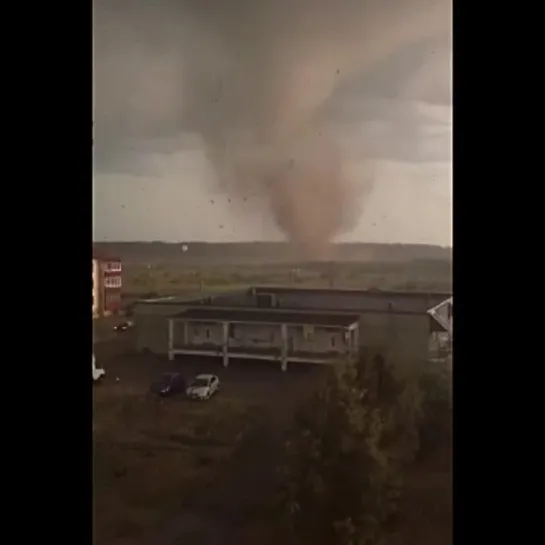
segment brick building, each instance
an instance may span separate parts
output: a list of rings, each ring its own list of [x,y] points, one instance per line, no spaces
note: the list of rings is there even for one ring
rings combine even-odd
[[[92,260],[92,311],[93,317],[106,316],[117,313],[120,309],[121,305],[122,275],[122,265],[120,259],[114,257],[94,254]]]

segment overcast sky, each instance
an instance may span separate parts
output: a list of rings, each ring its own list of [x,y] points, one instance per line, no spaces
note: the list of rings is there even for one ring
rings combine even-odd
[[[95,0],[95,113],[94,233],[96,240],[235,241],[284,239],[260,191],[225,191],[205,146],[213,123],[212,136],[234,134],[233,125],[249,134],[249,127],[273,102],[261,100],[260,87],[279,77],[262,68],[280,41],[266,22],[282,16],[281,8],[265,17],[248,0],[209,0],[218,10],[206,12],[191,0],[163,0],[154,2],[110,0]],[[392,47],[383,47],[387,40],[394,42],[398,34],[384,32],[384,42],[361,43],[363,30],[351,23],[353,10],[387,30],[398,22],[394,15],[375,13],[379,0],[340,0],[350,17],[332,16],[309,18],[313,10],[330,3],[325,0],[301,0],[309,9],[283,31],[282,46],[296,70],[305,69],[304,92],[298,89],[300,104],[313,100],[321,119],[326,119],[329,132],[341,151],[343,176],[353,185],[359,212],[350,229],[337,240],[451,244],[451,62],[449,0],[385,0],[382,5],[415,4],[402,21],[415,20],[413,35],[409,29]],[[350,46],[336,54],[344,59],[349,51],[364,47],[380,53],[371,62],[358,56],[335,71],[337,79],[331,84],[319,59],[345,34],[350,35]],[[417,19],[438,3],[447,23],[438,34],[422,32],[428,23]],[[321,66],[306,69],[313,61]],[[252,22],[253,32],[245,31]]]

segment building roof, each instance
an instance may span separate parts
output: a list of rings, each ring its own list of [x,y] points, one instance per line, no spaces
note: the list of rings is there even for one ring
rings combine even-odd
[[[436,299],[440,301],[444,300],[452,296],[452,292],[403,291],[395,291],[376,289],[361,290],[357,289],[327,288],[283,287],[285,286],[274,287],[263,287],[257,286],[249,289],[257,294],[273,293],[275,294],[290,293],[313,294],[320,294],[327,293],[331,294],[348,295],[346,294],[363,296],[367,295],[371,297],[389,299],[395,298],[414,299]]]
[[[121,258],[105,254],[101,252],[93,250],[92,258],[93,260],[104,261],[112,261],[121,262]]]
[[[198,292],[195,292],[184,296],[175,295],[167,296],[161,296],[139,299],[135,302],[136,304],[153,305],[201,305],[206,303],[210,303],[216,298],[217,294],[204,295]]]
[[[342,314],[307,312],[297,312],[266,310],[213,308],[209,307],[197,307],[195,308],[190,308],[176,315],[176,318],[194,321],[205,321],[212,322],[219,321],[238,322],[257,323],[280,324],[284,323],[289,324],[309,325],[339,327],[347,327],[357,322],[360,317],[356,314]]]
[[[315,296],[331,297],[330,301],[330,311],[334,312],[339,309],[331,308],[335,303],[335,299],[344,296],[344,300],[350,299],[351,311],[359,314],[369,312],[409,314],[426,314],[429,309],[452,297],[452,293],[442,292],[385,291],[376,289],[368,290],[312,288],[268,287],[256,287],[249,290],[253,295],[274,294],[279,300],[278,305],[284,308],[294,307],[294,302],[298,297]],[[304,306],[302,298],[297,306]],[[347,305],[339,304],[340,309]]]
[[[446,331],[452,336],[453,332],[453,321],[452,317],[453,303],[453,296],[443,301],[428,311],[431,317]]]
[[[327,313],[331,315],[348,314],[357,315],[369,313],[411,315],[426,315],[433,308],[452,297],[452,293],[432,292],[416,292],[311,288],[271,287],[255,287],[242,290],[211,293],[205,295],[198,293],[189,293],[184,297],[161,297],[137,301],[137,304],[152,305],[175,305],[190,307],[223,308],[234,312],[246,310],[284,312],[305,312],[309,314],[316,312]],[[273,294],[277,300],[271,309],[257,306],[256,295]],[[324,296],[320,310],[314,310],[318,303],[307,304],[308,298]]]

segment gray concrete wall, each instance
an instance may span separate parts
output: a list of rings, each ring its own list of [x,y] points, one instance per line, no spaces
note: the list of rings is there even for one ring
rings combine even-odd
[[[156,354],[163,355],[168,354],[168,323],[164,316],[145,315],[147,316],[139,316],[137,321],[135,321],[136,335],[136,350],[141,351],[148,350]]]
[[[135,311],[136,349],[139,351],[148,350],[156,354],[165,355],[168,353],[168,321],[166,317],[175,315],[184,310],[185,306],[180,304],[136,304]]]
[[[433,304],[433,299],[406,297],[396,297],[388,298],[381,294],[375,294],[350,292],[345,294],[336,292],[326,293],[318,293],[290,292],[284,293],[280,292],[276,296],[277,303],[279,308],[294,308],[324,310],[339,310],[360,312],[365,311],[378,311],[385,312],[389,311],[408,312],[426,312]]]
[[[360,316],[360,345],[365,353],[371,356],[379,351],[387,358],[401,362],[423,361],[428,358],[429,344],[429,317],[425,315],[395,315],[366,313]]]

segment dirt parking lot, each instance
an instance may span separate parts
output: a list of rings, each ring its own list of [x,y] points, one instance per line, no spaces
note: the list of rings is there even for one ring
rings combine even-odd
[[[183,359],[172,362],[149,354],[133,354],[132,331],[117,335],[114,340],[95,344],[96,363],[107,370],[106,380],[94,389],[95,423],[95,543],[153,543],[157,545],[180,542],[203,543],[241,543],[240,531],[251,511],[253,521],[265,512],[275,491],[275,471],[281,455],[282,435],[290,423],[295,408],[312,392],[323,376],[325,369],[315,366],[292,365],[287,373],[281,372],[278,364],[248,360],[231,362],[226,369],[215,359]],[[203,371],[217,374],[221,382],[221,392],[207,403],[192,402],[181,396],[160,402],[148,392],[151,384],[163,372],[179,371],[188,379]]]
[[[180,358],[171,362],[165,357],[158,357],[152,354],[135,354],[132,350],[132,332],[119,334],[115,340],[95,344],[95,353],[98,366],[106,368],[106,381],[95,390],[98,396],[114,393],[147,393],[152,382],[166,372],[180,372],[187,380],[200,373],[214,373],[221,379],[221,396],[237,397],[250,403],[254,402],[275,412],[291,411],[294,403],[301,403],[301,397],[315,385],[324,374],[325,368],[315,365],[299,364],[290,364],[287,374],[282,372],[277,362],[266,362],[258,360],[232,360],[227,368],[222,367],[220,358]]]

